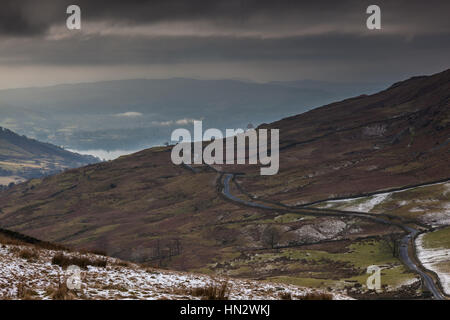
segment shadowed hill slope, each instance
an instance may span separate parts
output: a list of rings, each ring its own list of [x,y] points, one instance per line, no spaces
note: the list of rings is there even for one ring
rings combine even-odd
[[[348,196],[396,187],[418,184],[450,177],[450,86],[450,69],[441,73],[425,77],[416,77],[395,84],[385,90],[370,96],[365,95],[327,105],[299,115],[281,120],[261,127],[280,129],[280,173],[269,178],[253,174],[248,175],[242,182],[246,190],[256,195],[291,204],[302,204],[321,199]],[[234,170],[245,171],[241,166]],[[248,173],[256,172],[248,168]]]
[[[7,184],[8,178],[12,182],[21,181],[25,179],[40,177],[44,175],[52,174],[67,168],[78,167],[100,161],[96,158],[91,156],[86,156],[70,152],[51,144],[37,141],[17,134],[7,129],[0,127],[0,180],[0,184]]]

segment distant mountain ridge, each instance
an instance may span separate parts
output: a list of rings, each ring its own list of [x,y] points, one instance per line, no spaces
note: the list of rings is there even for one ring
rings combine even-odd
[[[48,87],[0,90],[0,126],[4,126],[31,137],[75,150],[137,150],[156,145],[161,145],[169,140],[172,131],[180,126],[190,128],[192,119],[202,119],[205,127],[222,129],[229,128],[244,128],[249,123],[257,124],[276,120],[286,116],[302,113],[316,106],[349,97],[357,93],[368,93],[376,91],[372,85],[358,84],[337,84],[321,82],[301,82],[260,83],[232,80],[203,80],[182,78],[170,79],[143,79],[107,81],[91,83],[67,84]]]
[[[98,162],[100,160],[94,157],[82,155],[70,152],[52,144],[40,142],[36,140],[27,138],[26,136],[21,136],[6,128],[0,127],[0,185],[4,185],[13,182],[20,182],[26,179],[35,178],[58,172],[64,169],[78,167],[89,164]]]

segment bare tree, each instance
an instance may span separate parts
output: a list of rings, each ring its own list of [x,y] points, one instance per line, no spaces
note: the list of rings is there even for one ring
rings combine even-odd
[[[269,226],[267,227],[266,227],[264,231],[263,230],[262,239],[263,243],[269,246],[273,249],[276,247],[281,237],[280,233],[277,228],[273,226]]]
[[[390,249],[392,251],[393,257],[397,257],[398,255],[398,239],[396,235],[394,234],[390,234],[385,237],[385,241],[387,245]]]

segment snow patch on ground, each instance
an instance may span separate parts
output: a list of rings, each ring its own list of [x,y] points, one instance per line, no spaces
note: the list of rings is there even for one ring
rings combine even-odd
[[[411,278],[402,282],[395,286],[395,288],[401,288],[403,286],[411,286],[420,281],[420,280],[419,276],[414,277],[416,278]]]
[[[378,194],[373,196],[367,197],[367,199],[362,202],[356,204],[352,203],[353,201],[357,199],[352,199],[346,200],[348,199],[340,200],[333,200],[328,202],[329,205],[325,207],[329,207],[334,203],[347,203],[349,204],[342,208],[344,210],[348,211],[369,212],[376,206],[386,200],[391,194],[392,193],[381,193],[383,194]],[[360,199],[362,198],[357,198]]]
[[[444,210],[446,211],[435,212],[431,212],[427,213],[420,217],[421,221],[431,225],[434,227],[442,226],[446,225],[450,225],[450,210]]]
[[[317,206],[320,208],[335,208],[346,211],[371,212],[377,205],[390,200],[391,195],[418,188],[424,188],[436,185],[443,185],[444,189],[443,194],[445,197],[450,191],[450,183],[446,182],[442,182],[433,184],[410,188],[403,190],[391,192],[381,193],[373,196],[334,200],[327,201]],[[445,225],[450,224],[450,198],[449,201],[435,199],[416,199],[412,200],[401,200],[397,202],[398,206],[405,206],[413,203],[418,205],[408,210],[411,212],[420,212],[429,211],[429,206],[431,205],[440,212],[429,212],[421,217],[425,223],[429,223],[436,226]]]
[[[444,189],[443,195],[446,196],[450,193],[450,183],[448,183],[444,184],[445,191]]]
[[[317,224],[311,224],[305,225],[291,232],[295,235],[296,240],[302,242],[313,242],[332,239],[337,237],[347,228],[347,224],[343,221],[334,219],[323,221]]]
[[[290,293],[294,299],[310,293],[323,291],[291,285],[240,279],[229,279],[218,277],[212,278],[206,275],[179,272],[147,268],[108,257],[108,263],[106,267],[98,267],[88,266],[87,270],[82,270],[82,288],[78,296],[84,299],[147,299],[151,300],[162,299],[200,299],[201,297],[194,296],[190,293],[192,289],[206,286],[210,284],[228,281],[230,290],[229,298],[233,300],[246,299],[258,300],[263,299],[280,299],[280,293]],[[28,247],[13,245],[0,245],[0,300],[6,298],[17,299],[19,288],[24,286],[34,291],[33,298],[42,299],[50,299],[49,288],[57,288],[60,281],[65,281],[64,277],[65,271],[60,267],[51,263],[52,259],[58,252],[50,250],[36,249],[39,255],[37,259],[27,260],[19,257],[18,252]],[[96,255],[64,252],[65,255],[86,256],[92,258],[105,258]],[[349,297],[340,293],[332,293],[334,299],[350,299]]]
[[[445,292],[450,295],[450,270],[445,270],[439,265],[450,260],[450,249],[444,248],[425,248],[424,245],[423,238],[425,234],[422,234],[417,237],[416,241],[417,253],[419,259],[426,268],[433,271],[438,275]]]

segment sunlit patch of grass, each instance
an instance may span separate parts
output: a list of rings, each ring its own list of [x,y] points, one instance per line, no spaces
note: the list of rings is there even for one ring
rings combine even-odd
[[[446,261],[444,262],[440,262],[436,264],[436,269],[443,273],[445,273],[450,274],[450,261]]]
[[[425,234],[423,237],[424,244],[425,248],[450,248],[450,227],[448,227],[436,231]]]
[[[408,281],[413,279],[417,279],[414,273],[411,272],[402,265],[382,267],[381,276],[381,285],[388,285],[391,287],[397,287]],[[367,279],[369,276],[369,274],[363,273],[361,275],[345,279],[345,280],[350,281],[356,281],[362,285],[366,285]]]
[[[383,283],[392,287],[396,287],[409,280],[415,279],[415,275],[407,270],[398,258],[393,256],[392,248],[384,239],[369,239],[355,242],[343,248],[343,252],[332,253],[327,251],[296,248],[291,248],[254,253],[250,253],[244,256],[233,256],[219,260],[223,263],[219,265],[219,270],[233,276],[251,277],[255,269],[265,275],[266,280],[317,288],[336,287],[345,287],[345,280],[365,285],[368,275],[366,271],[368,266],[377,265],[383,268],[382,275]]]

